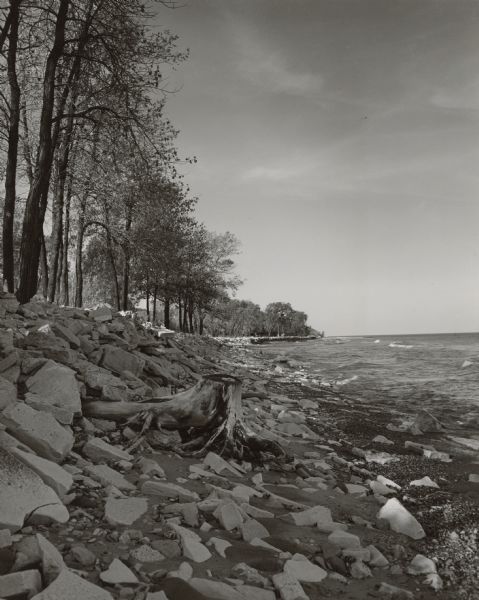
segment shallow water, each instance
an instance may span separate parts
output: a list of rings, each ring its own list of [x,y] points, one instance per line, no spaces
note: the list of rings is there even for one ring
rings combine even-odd
[[[342,393],[374,402],[389,401],[406,402],[431,408],[435,406],[443,408],[447,406],[457,409],[461,406],[474,411],[479,405],[479,333],[464,334],[446,334],[368,337],[330,338],[305,342],[285,343],[278,342],[262,346],[263,353],[273,356],[285,355],[302,363],[308,373],[314,375],[319,381],[334,383]]]

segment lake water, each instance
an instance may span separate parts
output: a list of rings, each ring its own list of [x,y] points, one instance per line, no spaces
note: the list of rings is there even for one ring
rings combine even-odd
[[[262,346],[263,353],[274,356],[281,354],[301,362],[308,374],[323,382],[334,382],[336,388],[346,395],[374,402],[392,402],[396,405],[407,404],[433,409],[453,408],[455,413],[464,409],[471,414],[477,409],[479,417],[479,333],[451,334],[334,338],[292,343],[274,343]]]

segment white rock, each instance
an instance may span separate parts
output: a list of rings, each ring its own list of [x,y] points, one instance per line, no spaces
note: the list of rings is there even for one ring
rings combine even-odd
[[[411,513],[405,509],[397,499],[393,498],[387,501],[382,507],[377,516],[388,521],[392,530],[405,535],[414,539],[422,539],[426,535],[423,528]]]
[[[440,576],[436,573],[432,573],[427,575],[425,579],[423,580],[423,584],[427,585],[434,589],[436,592],[441,590],[443,587],[443,582]]]
[[[302,511],[289,513],[289,518],[291,518],[294,524],[300,526],[313,526],[318,524],[319,522],[324,523],[332,523],[333,521],[330,508],[319,505]]]
[[[226,471],[238,477],[241,477],[241,473],[220,456],[210,451],[206,456],[202,464],[219,475]]]
[[[327,572],[319,566],[315,565],[308,560],[293,560],[287,560],[284,566],[284,573],[285,573],[292,578],[297,580],[302,583],[305,582],[319,582],[327,577]]]
[[[167,482],[150,481],[146,481],[142,486],[141,490],[143,494],[147,494],[161,496],[170,498],[173,497],[178,497],[180,502],[196,501],[200,499],[199,495],[195,492],[189,490],[179,485]]]
[[[0,576],[0,596],[6,599],[21,598],[30,598],[42,589],[42,580],[40,572],[37,570],[25,570],[27,571],[22,571]]]
[[[249,519],[242,523],[240,527],[242,536],[244,540],[248,542],[255,538],[259,538],[261,539],[270,535],[267,529],[260,523],[254,519]]]
[[[100,573],[100,579],[105,583],[113,585],[118,584],[137,584],[139,581],[135,574],[122,562],[119,559],[115,558],[108,567],[108,569]]]
[[[88,474],[95,480],[100,482],[105,486],[112,485],[121,490],[132,491],[136,489],[136,486],[129,482],[122,474],[106,465],[102,464],[98,464],[85,469]]]
[[[86,443],[83,447],[83,454],[96,463],[100,463],[106,460],[115,461],[125,460],[129,461],[133,460],[133,456],[127,452],[126,452],[121,449],[111,445],[99,438],[92,438],[86,442]]]
[[[110,593],[87,581],[69,570],[66,569],[61,572],[57,579],[46,588],[39,594],[35,595],[31,600],[114,600]]]
[[[364,564],[361,560],[356,560],[351,566],[350,573],[351,571],[351,576],[355,579],[364,579],[373,576],[368,566]]]
[[[407,569],[407,573],[414,575],[427,574],[436,573],[437,569],[435,564],[432,560],[421,554],[417,554],[413,559]]]
[[[242,515],[237,505],[233,502],[223,501],[216,509],[213,514],[213,515],[220,523],[224,530],[230,531],[241,526],[244,520]]]
[[[401,490],[401,486],[396,483],[392,480],[385,477],[381,475],[378,475],[376,479],[378,482],[386,486],[397,490]]]
[[[360,549],[361,543],[359,537],[350,533],[339,530],[332,532],[328,537],[328,541],[336,545],[341,548],[346,549]]]
[[[11,452],[25,464],[38,474],[45,484],[51,487],[57,493],[60,498],[64,497],[70,490],[73,484],[73,478],[66,470],[56,463],[39,457],[34,454],[25,452],[15,447]]]
[[[439,485],[432,480],[429,476],[426,476],[421,479],[411,481],[409,485],[416,486],[421,486],[426,487],[439,488]]]
[[[110,525],[130,526],[147,512],[148,508],[147,499],[138,497],[124,498],[120,498],[108,497],[105,506],[105,518]]]
[[[0,447],[0,528],[6,528],[15,531],[23,527],[26,516],[31,514],[30,523],[34,522],[33,516],[47,523],[52,521],[63,523],[67,522],[69,518],[68,511],[54,491],[43,483],[39,476],[16,457]]]
[[[279,593],[282,600],[309,600],[308,596],[305,593],[300,583],[295,579],[286,573],[279,573],[272,576],[273,584]]]
[[[74,413],[81,414],[81,402],[79,389],[75,374],[73,370],[63,365],[58,364],[53,361],[48,360],[33,376],[27,379],[26,384],[28,391],[38,395],[44,400],[55,406],[66,409],[70,409]]]
[[[370,557],[369,564],[374,567],[385,567],[389,565],[389,561],[374,545],[370,545],[366,547],[370,552]]]
[[[184,581],[188,581],[192,578],[193,574],[193,569],[190,564],[186,562],[182,562],[179,566],[177,570],[169,572],[167,576],[177,578],[183,579]]]
[[[42,534],[36,534],[36,538],[42,561],[42,570],[45,581],[48,584],[55,580],[61,572],[62,570],[66,568],[62,555],[49,540],[47,540]]]
[[[37,411],[25,404],[19,402],[7,408],[1,415],[0,421],[4,423],[12,435],[32,449],[42,457],[60,463],[72,449],[74,440],[72,433],[57,422],[51,414]]]
[[[171,526],[177,534],[180,539],[183,555],[184,556],[198,563],[204,562],[212,556],[208,549],[202,542],[200,536],[194,532],[179,525],[171,524]]]

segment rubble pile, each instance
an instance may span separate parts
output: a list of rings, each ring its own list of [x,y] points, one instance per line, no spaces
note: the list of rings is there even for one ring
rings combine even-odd
[[[0,294],[0,600],[102,600],[121,599],[152,600],[212,599],[225,600],[290,600],[343,597],[414,598],[441,597],[442,581],[433,556],[422,554],[425,532],[419,520],[401,503],[401,487],[376,472],[360,452],[353,453],[345,440],[323,438],[312,425],[319,409],[311,399],[303,402],[266,391],[267,380],[241,366],[218,342],[145,329],[132,317],[119,315],[104,307],[89,311],[34,302],[20,306],[12,294]],[[177,431],[156,430],[160,451],[126,423],[86,417],[88,403],[98,400],[111,403],[155,400],[193,386],[203,375],[223,372],[242,377],[244,412],[253,433],[259,425],[288,450],[289,461],[267,460],[257,464],[232,459],[211,451],[197,459],[180,456],[174,448],[182,441]],[[416,486],[438,486],[428,477],[412,482]],[[352,459],[343,458],[345,447]]]

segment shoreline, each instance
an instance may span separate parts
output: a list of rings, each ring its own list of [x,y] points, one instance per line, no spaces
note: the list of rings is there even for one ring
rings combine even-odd
[[[435,558],[439,573],[444,582],[444,590],[420,596],[426,598],[476,600],[479,596],[477,591],[479,567],[479,484],[467,481],[470,474],[479,474],[479,441],[473,437],[479,435],[479,428],[448,428],[440,432],[430,432],[414,435],[409,431],[388,429],[388,425],[414,416],[414,406],[400,406],[392,413],[384,412],[392,407],[353,398],[354,392],[348,392],[346,399],[341,390],[312,383],[315,377],[304,370],[296,370],[300,365],[293,361],[292,367],[284,373],[284,361],[280,361],[283,373],[276,373],[274,364],[278,364],[273,355],[267,356],[258,347],[242,345],[233,347],[254,372],[268,380],[266,389],[292,398],[315,401],[320,412],[317,417],[309,416],[305,424],[321,437],[321,443],[334,442],[334,451],[357,468],[365,468],[376,475],[387,477],[401,486],[402,490],[398,497],[406,508],[416,515],[426,531],[427,536],[423,541],[410,544],[424,555]],[[450,454],[451,462],[444,462],[439,458],[426,458],[421,450],[415,446],[404,447],[407,441],[433,448],[439,453]],[[382,452],[395,455],[398,459],[381,465],[360,456],[365,452]],[[407,484],[427,476],[439,483],[439,488],[418,487]],[[392,444],[374,444],[373,439],[377,436],[385,436]],[[467,439],[471,442],[471,448],[465,445]]]

